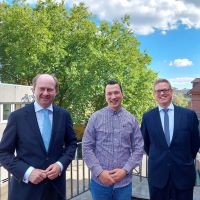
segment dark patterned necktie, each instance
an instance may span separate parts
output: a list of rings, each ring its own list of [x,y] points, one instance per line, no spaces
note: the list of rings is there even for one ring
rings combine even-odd
[[[164,132],[165,136],[168,146],[170,145],[170,138],[169,125],[169,121],[168,110],[170,109],[163,109],[164,113]]]

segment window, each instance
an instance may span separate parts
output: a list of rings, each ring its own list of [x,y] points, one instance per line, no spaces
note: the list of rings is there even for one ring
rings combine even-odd
[[[11,112],[11,105],[9,104],[3,104],[3,121],[8,119],[9,115]]]
[[[7,122],[9,116],[11,112],[15,110],[15,104],[12,104],[7,103],[3,104],[0,104],[0,115],[1,113],[0,118],[0,122]]]

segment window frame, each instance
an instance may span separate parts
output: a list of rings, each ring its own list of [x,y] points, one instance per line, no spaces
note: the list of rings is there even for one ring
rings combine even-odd
[[[1,103],[0,106],[0,123],[7,123],[8,119],[4,120],[3,117],[4,111],[3,106],[6,104],[10,105],[10,113],[9,114],[15,110],[15,104],[13,103]]]

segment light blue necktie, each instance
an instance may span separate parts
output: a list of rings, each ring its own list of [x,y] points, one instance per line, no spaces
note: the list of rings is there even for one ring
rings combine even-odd
[[[164,113],[164,132],[165,136],[168,146],[170,145],[170,138],[169,125],[169,121],[168,110],[170,109],[163,109]]]
[[[43,141],[47,152],[48,150],[49,144],[51,136],[51,132],[52,126],[51,128],[51,123],[48,112],[49,112],[48,109],[44,109],[42,110],[43,116],[43,126],[42,135]]]

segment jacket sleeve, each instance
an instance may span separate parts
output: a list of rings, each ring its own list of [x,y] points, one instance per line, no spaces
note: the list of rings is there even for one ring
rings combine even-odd
[[[21,181],[23,179],[25,171],[28,169],[29,165],[25,162],[17,157],[15,153],[18,138],[17,137],[17,130],[16,115],[15,117],[14,113],[11,113],[9,117],[7,125],[3,133],[3,136],[0,143],[0,161],[1,165],[16,177],[18,181]]]
[[[146,123],[146,117],[144,113],[142,120],[141,126],[141,130],[144,141],[144,149],[147,155],[149,155],[149,151],[150,143],[149,135]]]
[[[62,125],[65,126],[65,138],[64,136],[65,143],[64,152],[62,156],[60,157],[58,161],[62,163],[65,170],[71,162],[75,155],[76,150],[77,146],[77,141],[73,126],[73,123],[70,115],[67,111],[65,116],[66,118],[66,124]]]
[[[193,123],[190,124],[192,124],[191,127],[192,125],[191,138],[192,143],[191,145],[191,149],[193,158],[195,159],[197,153],[200,147],[200,138],[199,127],[198,129],[199,122],[197,116],[195,112],[191,112],[193,113],[192,119]]]

